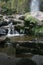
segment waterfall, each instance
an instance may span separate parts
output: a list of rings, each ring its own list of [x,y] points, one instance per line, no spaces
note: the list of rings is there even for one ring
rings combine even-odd
[[[14,28],[12,23],[10,23],[9,26],[8,30],[8,34],[14,34]]]
[[[7,37],[18,36],[19,36],[19,32],[18,32],[15,30],[13,25],[12,22],[7,26],[9,26],[8,31]]]
[[[38,12],[39,10],[39,0],[32,0],[31,3],[30,9],[31,13],[34,12]]]

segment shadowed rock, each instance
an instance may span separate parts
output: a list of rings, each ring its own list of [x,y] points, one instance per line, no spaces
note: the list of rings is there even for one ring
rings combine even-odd
[[[6,54],[2,53],[0,53],[0,65],[15,65],[15,58],[7,56]]]

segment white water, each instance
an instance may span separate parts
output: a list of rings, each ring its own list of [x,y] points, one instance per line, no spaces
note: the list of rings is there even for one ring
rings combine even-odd
[[[7,37],[18,36],[19,36],[19,33],[18,32],[14,30],[14,27],[12,23],[11,23],[7,26],[9,26],[8,31]]]
[[[8,34],[14,34],[14,28],[11,22],[9,25],[8,32]]]
[[[34,12],[38,12],[39,10],[39,0],[32,0],[31,3],[30,9],[31,13]]]

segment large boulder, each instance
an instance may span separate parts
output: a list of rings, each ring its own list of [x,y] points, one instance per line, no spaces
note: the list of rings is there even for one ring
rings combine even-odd
[[[33,13],[30,12],[25,14],[25,21],[29,21],[35,23],[37,22],[40,26],[41,25],[43,24],[43,12],[39,12],[41,11],[37,12],[31,12]]]
[[[43,12],[36,12],[38,13],[34,12],[36,13],[32,12],[31,14],[29,13],[25,14],[25,26],[29,27],[30,26],[31,28],[30,24],[33,23],[35,23],[31,26],[33,27],[30,29],[34,35],[43,35]]]

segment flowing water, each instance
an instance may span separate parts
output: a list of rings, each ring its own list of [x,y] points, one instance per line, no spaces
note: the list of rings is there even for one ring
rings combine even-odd
[[[12,22],[7,26],[9,26],[8,31],[8,36],[7,34],[8,37],[17,36],[20,34],[15,30],[13,25]]]
[[[39,10],[39,0],[32,0],[31,3],[30,9],[31,13],[34,12],[38,12]]]

